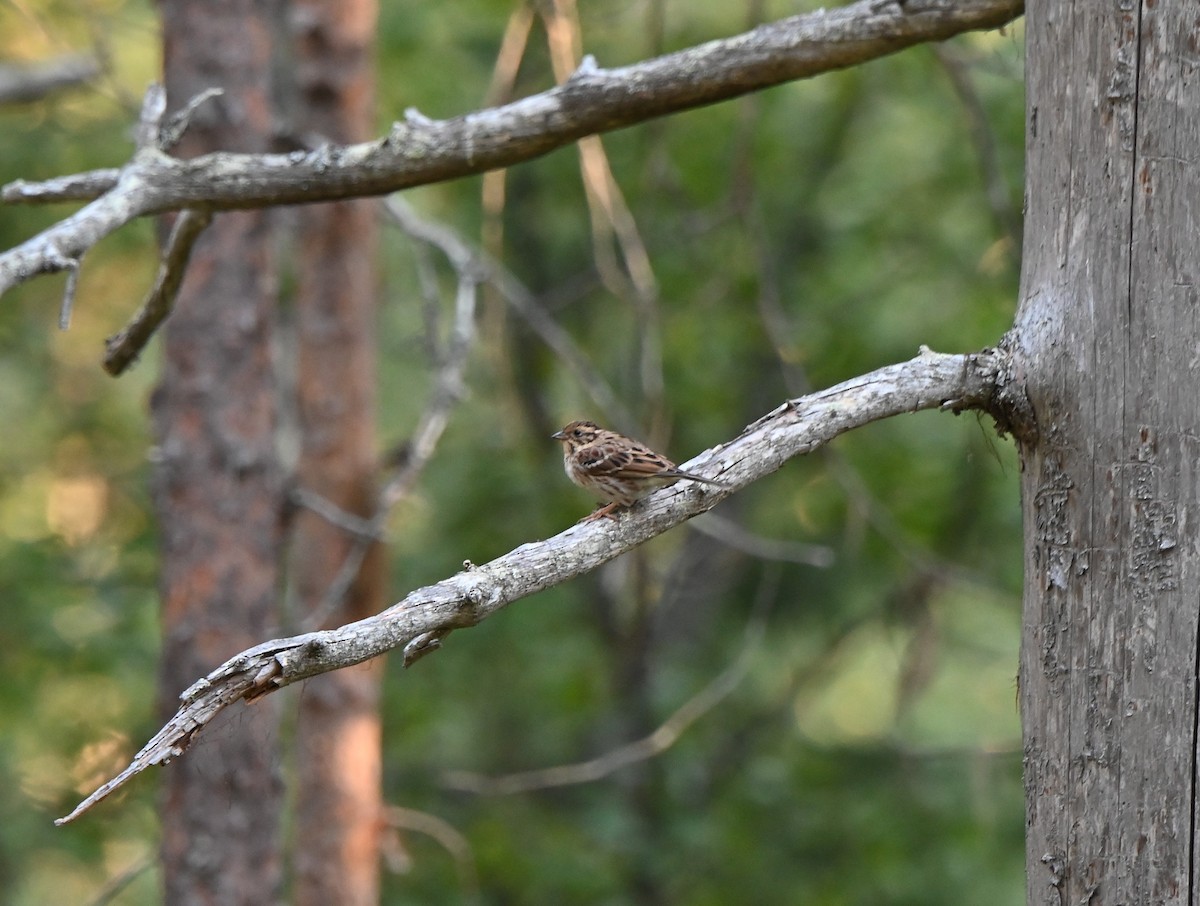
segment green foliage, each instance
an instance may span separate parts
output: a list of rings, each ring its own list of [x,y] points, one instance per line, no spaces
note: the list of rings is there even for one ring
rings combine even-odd
[[[480,902],[922,904],[1023,901],[1020,739],[1015,700],[1021,554],[1015,454],[985,420],[926,412],[862,429],[746,490],[717,511],[761,538],[831,547],[832,567],[766,562],[684,527],[597,573],[513,606],[406,672],[390,664],[384,707],[386,784],[389,801],[444,818],[466,839]],[[1012,320],[1018,251],[988,203],[972,133],[943,66],[929,47],[605,137],[604,148],[655,271],[652,314],[597,265],[597,245],[622,253],[610,236],[594,241],[576,150],[567,148],[508,172],[503,259],[577,343],[652,440],[680,460],[724,440],[785,399],[915,355],[918,345],[963,352],[996,342]],[[40,279],[6,298],[0,314],[0,408],[12,436],[0,449],[0,568],[7,616],[0,637],[7,678],[0,686],[0,885],[14,904],[83,900],[156,846],[152,775],[78,825],[56,830],[49,821],[137,749],[155,729],[155,550],[148,504],[146,402],[155,356],[115,383],[98,368],[103,339],[126,319],[154,269],[149,224],[124,230],[90,255],[71,331],[54,333],[60,280]],[[465,395],[416,493],[393,514],[393,596],[568,526],[592,504],[565,480],[550,432],[574,416],[609,420],[569,370],[501,300],[485,296]],[[38,178],[122,162],[136,99],[155,68],[152,10],[114,1],[88,7],[110,38],[117,73],[102,89],[0,113],[3,179]],[[431,3],[384,3],[379,31],[381,129],[410,105],[433,117],[470,111],[483,102],[510,2]],[[381,448],[412,432],[432,380],[413,249],[402,235],[385,236],[380,379]],[[767,622],[739,684],[662,754],[584,784],[487,797],[449,788],[447,770],[496,775],[587,761],[647,735],[737,658],[748,622]],[[583,3],[583,48],[608,67],[745,29],[745,9],[721,2],[670,7],[660,34],[647,6]],[[1020,39],[991,33],[955,39],[944,50],[964,67],[988,117],[1010,203],[1020,205],[1021,127]],[[387,903],[470,901],[473,882],[443,845],[406,831],[407,872],[386,878]],[[409,192],[421,212],[478,238],[485,219],[478,178]],[[544,32],[535,22],[516,86],[518,96],[553,85]],[[8,57],[46,55],[32,24],[7,10],[0,33]],[[62,214],[60,209],[11,209],[0,225],[6,248]],[[27,4],[62,42],[87,33],[72,4]],[[153,875],[145,875],[118,902],[154,902]],[[661,358],[661,396],[642,366]],[[453,275],[441,269],[440,286],[450,300]]]

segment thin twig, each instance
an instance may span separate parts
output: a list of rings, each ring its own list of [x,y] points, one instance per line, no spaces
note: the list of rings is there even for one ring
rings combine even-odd
[[[443,252],[458,275],[454,318],[449,336],[436,368],[431,392],[407,446],[405,460],[377,495],[374,513],[369,519],[359,519],[352,530],[354,538],[338,571],[318,604],[305,619],[305,628],[320,626],[334,613],[355,580],[374,542],[384,535],[391,510],[410,494],[433,455],[448,423],[451,410],[462,397],[464,375],[475,333],[475,317],[480,276],[473,258],[452,244],[448,246],[429,240],[427,232],[419,235],[407,228],[419,222],[404,201],[391,197],[385,205],[393,220],[415,238],[430,244]],[[326,516],[332,523],[350,525],[350,514],[339,511]],[[309,507],[324,516],[330,507]],[[430,279],[429,292],[434,290]]]
[[[396,830],[406,830],[420,833],[434,840],[451,855],[455,862],[464,894],[471,898],[478,894],[479,886],[475,860],[469,840],[446,820],[427,812],[396,806],[389,806],[384,809],[384,819],[387,825]]]
[[[467,771],[448,771],[443,776],[443,784],[452,789],[482,795],[509,795],[556,787],[594,782],[632,764],[654,758],[671,748],[692,724],[708,713],[736,689],[750,669],[753,654],[758,650],[765,634],[767,613],[778,589],[779,574],[776,568],[765,575],[744,632],[742,645],[733,661],[703,688],[681,706],[648,735],[586,761],[499,776],[489,776]]]
[[[311,511],[332,525],[369,544],[380,540],[383,536],[373,521],[356,515],[338,506],[324,496],[303,488],[294,488],[290,494],[292,502]]]
[[[390,196],[385,203],[387,212],[407,234],[439,248],[456,268],[469,268],[500,294],[514,311],[574,374],[579,385],[609,422],[631,432],[636,423],[610,386],[571,337],[539,304],[535,295],[509,270],[482,251],[474,248],[459,234],[447,225],[422,219],[406,201],[398,196]]]
[[[190,99],[186,105],[171,115],[158,129],[155,138],[157,146],[160,150],[169,151],[179,143],[190,126],[194,115],[197,109],[210,100],[223,96],[224,90],[220,88],[210,87]]]
[[[153,285],[139,310],[121,331],[107,340],[103,366],[110,375],[117,376],[124,372],[142,351],[157,329],[172,311],[195,243],[212,220],[212,213],[204,209],[187,209],[178,216],[166,244]]]
[[[136,860],[124,870],[110,879],[92,900],[88,902],[86,906],[106,906],[114,900],[140,876],[156,865],[156,857],[151,854],[146,854]]]
[[[135,132],[135,145],[140,150],[154,148],[159,149],[159,144],[163,118],[166,112],[167,100],[165,87],[160,83],[154,82],[148,87],[141,104],[138,123]]]
[[[976,151],[986,195],[994,219],[1009,241],[1012,258],[1020,254],[1023,238],[1022,217],[1015,204],[1001,165],[998,145],[983,102],[973,83],[967,66],[959,56],[942,45],[932,44],[930,49],[946,74],[955,93],[963,107],[969,134]]]
[[[419,476],[429,462],[448,423],[450,410],[463,396],[463,375],[474,336],[474,325],[478,288],[475,275],[461,272],[456,295],[455,316],[452,330],[444,358],[436,374],[433,390],[407,448],[407,457],[395,476],[388,482],[380,496],[383,506],[389,508],[412,492]]]
[[[916,570],[935,573],[981,587],[988,586],[963,566],[947,561],[911,539],[895,520],[887,506],[874,495],[860,474],[840,451],[828,446],[821,453],[833,478],[842,488],[849,503],[846,533],[856,544],[868,526]],[[777,278],[768,262],[770,243],[757,217],[750,216],[746,224],[754,238],[752,245],[760,251],[760,290],[757,296],[758,313],[768,342],[774,352],[787,390],[796,394],[808,392],[812,385],[799,356],[794,353],[790,336],[795,332],[780,301]]]
[[[527,46],[529,34],[534,20],[534,12],[530,3],[519,3],[507,20],[489,85],[484,97],[484,106],[488,107],[507,102],[511,100],[519,68]]]
[[[65,332],[69,327],[78,288],[79,273],[81,264],[81,260],[72,260],[66,266],[67,274],[58,323],[59,329]]]
[[[112,190],[117,184],[121,174],[120,168],[104,168],[35,182],[18,179],[3,186],[3,202],[11,204],[33,203],[43,203],[92,200]]]
[[[690,528],[727,546],[761,560],[797,563],[822,568],[829,568],[835,560],[835,554],[829,546],[786,541],[763,537],[752,532],[735,522],[715,513],[710,513],[689,523]]]
[[[27,103],[41,99],[54,92],[83,85],[99,76],[103,70],[99,61],[93,56],[85,54],[71,54],[25,66],[0,65],[0,104]]]
[[[516,81],[526,50],[535,15],[530,1],[518,4],[508,18],[485,98],[485,106],[494,106],[510,102],[515,94]],[[507,194],[507,168],[497,168],[482,175],[480,196],[481,210],[480,244],[484,254],[495,260],[503,259],[504,239],[504,211]],[[504,337],[507,306],[494,303],[498,294],[491,284],[486,284],[483,297],[484,329],[491,337]],[[517,386],[514,371],[514,357],[507,354],[506,343],[492,344],[490,352],[491,365],[496,372],[504,376],[507,388],[512,389]]]
[[[592,226],[594,258],[602,283],[616,296],[631,299],[638,321],[639,375],[644,400],[651,415],[652,439],[658,434],[658,420],[663,408],[664,379],[662,370],[661,329],[658,307],[659,287],[650,258],[634,217],[612,171],[600,136],[588,136],[577,143],[582,178]],[[543,17],[556,79],[561,85],[579,72],[594,67],[594,60],[581,59],[582,34],[575,0],[552,0],[552,8],[544,9]],[[624,270],[618,266],[612,247],[613,238],[621,251]]]

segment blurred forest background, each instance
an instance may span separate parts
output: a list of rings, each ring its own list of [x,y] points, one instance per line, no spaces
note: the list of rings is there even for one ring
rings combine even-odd
[[[862,429],[751,487],[714,511],[590,575],[517,604],[408,670],[388,664],[384,704],[384,788],[398,825],[387,852],[384,902],[946,904],[1024,902],[1021,752],[1015,682],[1020,626],[1020,528],[1016,455],[985,420],[925,412]],[[635,433],[681,461],[735,434],[787,398],[932,349],[959,353],[994,344],[1011,322],[1017,293],[1023,141],[1022,37],[1020,30],[975,34],[603,137],[603,147],[631,218],[616,239],[589,205],[576,150],[566,149],[509,171],[502,206],[474,178],[405,193],[413,211],[500,255],[542,320],[565,330],[596,375],[587,382],[496,291],[484,296],[460,401],[417,489],[389,517],[390,599],[570,525],[593,506],[562,474],[560,449],[546,435],[581,416]],[[158,614],[147,400],[156,379],[158,347],[118,381],[100,369],[103,341],[131,315],[156,269],[154,224],[146,220],[105,241],[85,261],[71,329],[56,329],[62,278],[39,279],[4,297],[0,312],[0,578],[5,618],[0,624],[0,902],[96,902],[114,878],[149,863],[112,902],[156,902],[155,772],[69,828],[51,823],[116,770],[154,733]],[[41,179],[124,162],[143,90],[161,71],[157,14],[147,2],[25,0],[0,4],[0,58],[11,64],[102,46],[109,70],[91,86],[0,109],[0,180]],[[436,118],[467,112],[498,98],[493,71],[515,0],[383,3],[378,33],[379,132],[411,105]],[[383,237],[379,314],[381,455],[403,447],[431,389],[431,353],[453,321],[454,275],[441,255],[390,226]],[[611,67],[731,34],[811,7],[767,0],[591,0],[580,7],[584,51]],[[585,783],[509,790],[508,775],[602,758],[665,723],[687,726],[664,751]],[[512,93],[521,97],[555,83],[544,31],[534,16]],[[0,241],[8,249],[70,209],[3,208]],[[286,709],[304,695],[303,684],[281,692]],[[596,403],[602,381],[618,405]]]

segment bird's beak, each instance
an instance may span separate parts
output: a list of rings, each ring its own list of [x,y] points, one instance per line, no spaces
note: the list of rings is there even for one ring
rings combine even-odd
[[[549,436],[555,440],[561,441],[565,440],[566,436],[564,432],[561,430]]]

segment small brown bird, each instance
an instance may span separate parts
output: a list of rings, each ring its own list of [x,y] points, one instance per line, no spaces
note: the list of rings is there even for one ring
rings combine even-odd
[[[591,421],[573,421],[551,437],[563,444],[565,472],[572,482],[597,496],[603,505],[582,521],[591,521],[602,518],[615,518],[612,511],[618,507],[627,507],[656,490],[686,479],[712,485],[725,486],[720,482],[682,471],[671,460],[628,437],[599,427]]]

